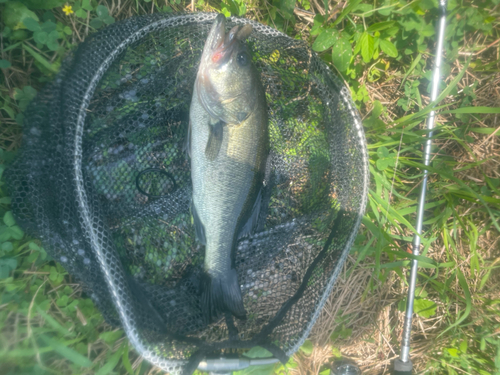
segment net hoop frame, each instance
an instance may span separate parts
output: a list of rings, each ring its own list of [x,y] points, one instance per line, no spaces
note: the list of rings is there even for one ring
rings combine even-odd
[[[107,263],[102,244],[93,225],[93,219],[85,187],[82,164],[83,156],[82,146],[87,109],[100,81],[109,68],[125,49],[145,36],[150,32],[172,26],[213,20],[218,13],[195,13],[171,16],[155,21],[135,31],[121,42],[107,57],[96,70],[88,84],[80,106],[77,110],[77,118],[74,142],[73,160],[71,161],[79,214],[83,224],[82,228],[88,237],[90,246],[96,256],[104,276],[123,328],[131,344],[147,360],[165,371],[180,370],[189,360],[177,360],[164,358],[157,354],[143,342],[138,331],[130,322],[136,321],[133,317],[134,311],[125,307],[124,297],[118,290],[111,268]],[[361,119],[351,99],[349,90],[344,86],[339,85],[339,97],[350,113],[361,146],[363,161],[362,165],[363,183],[362,195],[356,221],[345,245],[338,263],[325,288],[314,312],[302,334],[294,346],[286,351],[286,355],[290,356],[297,351],[307,338],[331,292],[352,244],[356,236],[366,207],[369,182],[368,155]],[[252,20],[230,17],[229,21],[238,24],[252,24],[256,32],[270,31],[275,35],[290,38],[285,34]],[[331,70],[325,63],[325,69],[331,74]]]

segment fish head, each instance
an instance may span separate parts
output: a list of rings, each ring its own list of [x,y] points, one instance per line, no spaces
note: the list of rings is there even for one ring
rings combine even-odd
[[[196,87],[200,101],[212,118],[231,124],[238,124],[247,118],[254,109],[258,93],[256,86],[258,81],[255,77],[256,72],[253,66],[251,54],[245,42],[252,31],[252,25],[248,24],[235,26],[226,33],[226,18],[220,13],[214,22],[206,40],[196,81]]]

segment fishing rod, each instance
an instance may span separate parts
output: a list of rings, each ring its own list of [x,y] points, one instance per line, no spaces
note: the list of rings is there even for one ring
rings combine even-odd
[[[410,357],[410,341],[414,302],[418,262],[416,259],[412,259],[405,320],[403,330],[400,357],[395,360],[394,365],[394,375],[408,375],[412,373],[413,366]],[[447,0],[439,0],[438,42],[436,47],[435,64],[432,81],[431,102],[437,100],[440,78],[440,74],[442,58],[443,43],[446,24],[446,10]],[[417,234],[414,236],[412,254],[418,257],[421,241],[421,237],[426,193],[428,176],[428,170],[424,168],[424,172],[419,200],[416,224],[416,230]],[[424,165],[428,166],[430,162],[432,129],[434,128],[435,118],[435,111],[431,111],[427,121],[428,138],[425,143],[424,152]]]

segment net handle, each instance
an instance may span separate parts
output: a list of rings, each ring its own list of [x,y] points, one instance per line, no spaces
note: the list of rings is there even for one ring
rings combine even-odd
[[[198,370],[207,371],[211,373],[220,374],[228,374],[230,375],[233,371],[237,371],[245,369],[251,366],[258,366],[272,364],[280,362],[276,357],[266,358],[260,358],[252,359],[244,357],[237,358],[231,359],[222,357],[217,359],[206,359],[202,360],[198,366]]]

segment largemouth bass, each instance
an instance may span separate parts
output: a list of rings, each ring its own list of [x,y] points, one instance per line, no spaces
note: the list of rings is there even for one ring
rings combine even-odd
[[[193,191],[191,208],[198,240],[205,245],[204,271],[201,283],[203,313],[210,322],[223,313],[228,312],[243,320],[246,315],[234,262],[234,256],[237,239],[252,230],[259,215],[262,188],[267,157],[269,150],[267,108],[264,89],[245,42],[252,30],[252,25],[236,26],[226,33],[226,18],[219,13],[210,31],[205,44],[195,84],[190,110],[190,127],[188,137],[188,148],[191,159],[191,168]]]

